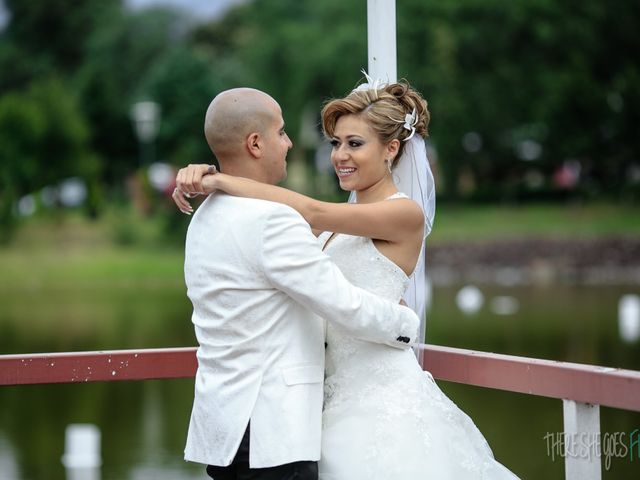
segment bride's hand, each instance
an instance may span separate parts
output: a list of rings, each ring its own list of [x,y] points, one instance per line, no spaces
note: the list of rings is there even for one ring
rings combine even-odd
[[[186,167],[179,170],[176,179],[176,187],[171,195],[173,199],[180,211],[186,214],[191,214],[193,209],[187,199],[189,199],[201,194],[209,194],[215,192],[215,187],[214,176],[217,171],[214,165],[200,164],[191,164]]]

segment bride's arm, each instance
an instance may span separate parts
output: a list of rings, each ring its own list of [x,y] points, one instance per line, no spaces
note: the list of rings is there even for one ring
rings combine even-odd
[[[422,229],[424,219],[421,208],[410,199],[399,199],[368,204],[355,204],[323,202],[284,188],[258,182],[250,179],[222,174],[200,176],[186,169],[185,178],[189,179],[182,183],[178,179],[178,188],[190,193],[210,193],[216,190],[221,190],[231,195],[267,200],[288,205],[300,213],[314,230],[329,231],[386,240],[392,242],[404,240],[409,235]]]

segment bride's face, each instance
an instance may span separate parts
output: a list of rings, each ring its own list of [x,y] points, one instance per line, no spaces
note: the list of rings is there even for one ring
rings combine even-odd
[[[385,179],[389,174],[384,159],[392,157],[388,147],[383,144],[364,118],[358,115],[349,114],[341,116],[337,121],[331,141],[332,148],[331,159],[342,189],[350,191],[361,191]]]

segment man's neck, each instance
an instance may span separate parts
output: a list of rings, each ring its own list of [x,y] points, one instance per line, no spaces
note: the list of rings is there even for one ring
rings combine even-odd
[[[262,183],[267,183],[264,174],[255,162],[239,161],[232,161],[225,162],[220,160],[220,171],[223,173],[234,176],[246,178]]]

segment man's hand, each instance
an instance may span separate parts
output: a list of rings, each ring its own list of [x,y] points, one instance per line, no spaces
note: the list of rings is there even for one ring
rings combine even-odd
[[[187,199],[192,198],[198,195],[212,193],[213,189],[205,187],[202,180],[205,176],[215,174],[217,171],[215,165],[199,164],[192,164],[179,170],[176,179],[176,187],[172,194],[172,198],[181,212],[189,215],[194,211]]]

